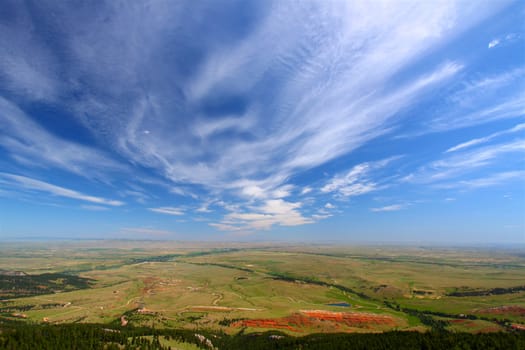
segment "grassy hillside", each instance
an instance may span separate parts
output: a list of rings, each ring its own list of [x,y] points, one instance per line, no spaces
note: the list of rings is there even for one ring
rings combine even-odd
[[[16,320],[46,324],[93,323],[127,327],[147,326],[162,329],[213,330],[233,335],[275,330],[298,337],[314,333],[373,333],[396,330],[473,332],[512,332],[525,324],[525,259],[522,252],[410,247],[356,247],[269,245],[236,245],[216,247],[210,245],[146,242],[138,244],[111,242],[101,250],[85,242],[80,245],[61,243],[60,249],[39,246],[9,245],[1,248],[0,271],[21,271],[28,276],[0,276],[0,290],[7,291],[0,302],[0,318],[9,321]],[[39,291],[28,297],[28,289]]]

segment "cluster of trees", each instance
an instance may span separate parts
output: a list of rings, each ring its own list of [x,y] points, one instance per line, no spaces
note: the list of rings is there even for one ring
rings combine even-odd
[[[42,273],[44,274],[28,275],[0,275],[0,298],[9,298],[24,297],[33,295],[48,294],[61,290],[68,290],[85,289],[90,287],[93,281],[93,280],[73,275],[58,273]]]
[[[226,318],[219,321],[218,324],[222,326],[229,326],[234,323],[240,321],[245,320],[245,318],[240,318],[226,319]]]
[[[302,277],[294,276],[287,274],[280,273],[274,272],[270,272],[269,275],[273,276],[273,280],[281,280],[291,282],[295,282],[297,281],[305,283],[327,287],[330,287],[338,289],[344,292],[351,293],[360,297],[366,300],[372,300],[371,297],[363,293],[354,290],[348,287],[342,285],[330,283],[318,280],[314,277]]]
[[[503,327],[506,327],[509,331],[511,328],[512,320],[505,318],[498,318],[494,317],[492,318],[468,314],[453,314],[436,311],[420,310],[402,307],[398,304],[394,302],[384,301],[385,306],[398,311],[401,311],[410,315],[418,317],[423,324],[430,326],[433,330],[438,332],[445,331],[445,327],[449,325],[449,322],[435,319],[431,316],[437,316],[447,318],[457,319],[459,318],[473,320],[482,320],[496,323]]]
[[[62,307],[65,305],[62,303],[48,303],[46,304],[42,304],[39,306],[43,309],[48,309]]]
[[[472,349],[522,349],[525,345],[525,334],[497,333],[484,334],[454,333],[441,333],[431,332],[427,333],[411,332],[388,332],[379,334],[315,334],[297,338],[286,336],[279,338],[270,337],[267,333],[256,336],[250,335],[243,335],[231,337],[224,337],[213,343],[220,349],[251,349],[255,350],[264,349],[342,349],[363,349],[404,349],[408,350],[415,349]]]
[[[40,349],[76,349],[81,350],[102,349],[113,350],[120,349],[147,350],[151,349],[168,350],[169,346],[163,345],[163,339],[174,339],[180,342],[191,343],[201,348],[210,350],[210,346],[201,340],[208,339],[213,343],[213,348],[234,350],[239,349],[350,349],[448,349],[502,349],[509,350],[525,349],[525,332],[475,334],[465,333],[435,332],[426,333],[397,331],[378,334],[314,334],[302,337],[294,337],[278,332],[268,332],[253,334],[240,333],[232,336],[223,333],[208,331],[199,331],[198,336],[195,331],[179,329],[163,329],[120,327],[107,328],[107,325],[95,324],[33,325],[21,322],[0,321],[0,348],[9,350]]]
[[[146,262],[166,262],[175,260],[177,258],[191,257],[195,257],[214,254],[221,253],[238,251],[240,249],[234,248],[227,248],[223,249],[213,249],[209,251],[201,251],[193,252],[186,254],[168,254],[155,256],[151,256],[135,258],[129,259],[128,263],[132,264]]]
[[[30,310],[47,309],[53,308],[62,307],[65,305],[61,303],[50,303],[38,305],[32,304],[12,305],[9,303],[4,303],[0,302],[1,307],[0,308],[0,314],[7,314],[15,312],[25,312]]]
[[[503,288],[499,287],[485,290],[458,290],[447,294],[448,296],[461,297],[483,296],[494,295],[508,294],[521,292],[525,290],[525,286],[515,286],[517,287]]]
[[[167,255],[150,256],[146,257],[134,258],[130,259],[129,262],[131,264],[146,262],[166,262],[174,260],[176,258],[181,256],[181,254],[165,254]]]
[[[424,325],[430,326],[433,332],[445,332],[449,322],[442,320],[435,319],[433,316],[449,317],[454,317],[454,315],[438,312],[422,311],[415,309],[400,307],[399,304],[387,301],[384,301],[385,306],[398,311],[401,311],[409,315],[417,317]]]
[[[27,304],[23,305],[14,305],[2,307],[0,307],[0,314],[7,313],[19,312],[23,312],[28,311],[34,309],[36,305],[32,304]]]
[[[193,263],[191,264],[198,265],[215,266],[220,267],[237,270],[245,272],[249,272],[251,273],[256,272],[253,270],[248,268],[240,267],[232,265],[225,264],[221,263]]]
[[[63,349],[88,350],[98,349],[113,350],[121,349],[144,350],[170,350],[169,346],[162,345],[159,334],[155,330],[147,328],[122,329],[108,328],[102,324],[87,324],[37,325],[11,321],[0,321],[0,349],[13,350]],[[195,338],[191,332],[173,330],[173,338],[183,341],[187,339],[195,343]]]

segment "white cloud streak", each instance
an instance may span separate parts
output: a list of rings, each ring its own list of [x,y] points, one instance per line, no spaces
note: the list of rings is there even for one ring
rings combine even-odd
[[[520,67],[481,79],[473,81],[467,81],[462,89],[455,92],[448,100],[449,105],[445,111],[441,111],[441,115],[431,120],[428,126],[429,128],[422,132],[436,132],[468,127],[487,123],[498,120],[522,117],[525,113],[525,67]]]
[[[110,209],[107,207],[96,205],[82,205],[81,208],[86,210],[95,211],[106,211]]]
[[[52,195],[68,198],[99,204],[113,206],[121,206],[125,204],[124,202],[116,200],[112,200],[84,194],[80,192],[66,188],[58,186],[42,181],[23,176],[5,173],[0,173],[1,181],[7,184],[20,187],[26,189],[39,191],[48,193]]]
[[[312,188],[308,186],[307,186],[303,188],[300,193],[301,195],[305,195],[311,192],[312,192]]]
[[[115,152],[115,156],[59,138],[33,121],[17,106],[0,96],[0,144],[18,164],[57,168],[95,179],[104,179],[108,172],[129,170],[112,159],[125,159],[127,164],[152,171],[175,194],[199,199],[186,188],[205,187],[230,213],[212,227],[233,230],[268,229],[274,225],[291,226],[310,223],[319,218],[302,216],[302,203],[283,200],[293,195],[295,188],[289,181],[296,175],[352,152],[374,139],[395,129],[404,111],[421,98],[435,91],[463,71],[464,62],[445,61],[415,72],[411,68],[430,54],[505,5],[505,1],[472,4],[467,1],[439,0],[435,2],[342,1],[251,3],[256,17],[247,30],[210,30],[217,12],[211,3],[159,2],[153,4],[110,2],[84,8],[89,15],[68,4],[39,5],[39,13],[54,13],[48,18],[49,26],[61,31],[55,36],[62,53],[44,46],[39,28],[29,25],[29,10],[16,25],[17,40],[11,40],[12,30],[0,30],[0,46],[9,48],[0,64],[0,77],[6,81],[10,92],[24,100],[54,103],[80,122],[97,141],[97,147]],[[385,187],[371,175],[383,165],[376,162],[365,162],[342,174],[338,174],[321,188],[321,192],[346,197],[359,196]],[[499,118],[513,117],[524,110],[524,100],[517,94],[509,93],[497,100],[497,104],[465,109],[465,118],[458,118],[454,113],[433,121],[431,128],[438,129],[451,122],[469,125]],[[520,78],[523,72],[518,70],[492,81],[476,82],[455,97],[460,100],[474,92],[482,97],[498,91],[498,84],[506,86]],[[184,215],[184,210],[172,207],[151,207],[149,211],[171,215]],[[229,204],[219,200],[223,195],[235,199]],[[313,190],[307,186],[300,191],[303,196]],[[198,210],[205,212],[209,210],[205,203]]]
[[[441,184],[440,187],[443,188],[471,189],[475,189],[489,187],[509,183],[510,181],[519,180],[523,181],[525,178],[525,171],[509,171],[505,172],[502,172],[491,174],[487,176],[466,180],[462,180],[456,183],[449,183]]]
[[[159,207],[157,208],[148,208],[150,211],[162,214],[177,216],[181,216],[185,214],[184,210],[183,210],[179,208],[171,207]]]
[[[0,96],[0,146],[4,147],[12,158],[23,165],[47,167],[51,166],[71,172],[81,176],[105,180],[108,172],[125,171],[126,167],[115,161],[101,151],[56,137],[33,121],[20,109],[14,104]]]
[[[488,43],[488,49],[492,49],[496,47],[497,46],[505,46],[516,41],[521,39],[523,35],[515,33],[514,33],[510,33],[506,35],[499,38],[496,38],[492,40]]]
[[[56,64],[56,58],[54,52],[30,32],[34,29],[31,19],[31,15],[29,11],[18,11],[16,21],[10,21],[6,24],[0,23],[0,47],[9,48],[3,52],[0,61],[0,78],[3,78],[4,88],[11,92],[23,97],[27,100],[46,101],[51,101],[55,99],[60,91],[60,78],[58,74],[59,67]]]
[[[439,6],[422,2],[406,3],[332,2],[299,3],[288,2],[268,7],[268,12],[258,20],[252,31],[240,40],[226,41],[223,46],[207,48],[205,59],[193,76],[180,77],[188,84],[179,87],[173,82],[174,87],[183,91],[186,100],[167,92],[165,78],[174,70],[163,63],[171,60],[159,54],[158,62],[143,61],[143,52],[152,52],[151,58],[165,45],[166,31],[174,37],[192,35],[192,24],[173,26],[177,22],[186,23],[185,7],[167,4],[147,7],[136,5],[114,11],[115,5],[103,5],[114,15],[110,19],[94,16],[94,24],[84,23],[86,31],[75,30],[79,25],[68,18],[60,24],[68,31],[64,45],[76,62],[77,69],[67,72],[75,84],[86,84],[85,91],[96,87],[98,95],[89,95],[74,105],[73,112],[103,143],[108,143],[133,163],[157,170],[160,175],[177,183],[192,183],[214,188],[239,190],[260,198],[268,192],[282,186],[288,178],[299,171],[317,166],[356,149],[373,138],[388,132],[396,114],[424,92],[432,90],[461,70],[461,63],[447,63],[415,76],[398,88],[388,85],[391,77],[422,57],[435,45],[439,45],[491,13],[493,4],[476,7],[452,1],[440,1]],[[211,99],[222,100],[246,94],[256,98],[247,100],[247,109],[237,114],[227,113],[211,119],[197,109],[195,118],[188,118],[184,111],[207,103]],[[255,182],[251,188],[233,187],[246,179]],[[269,96],[262,96],[258,88],[264,84]],[[123,104],[118,95],[133,96]],[[121,40],[125,34],[135,40]],[[112,77],[112,84],[106,84],[108,75]],[[122,33],[122,26],[131,29],[126,33]],[[207,11],[204,5],[194,11]],[[146,83],[140,80],[144,75],[149,77]],[[66,5],[56,13],[65,13]],[[95,53],[104,52],[103,58]],[[317,17],[308,16],[315,11]]]
[[[488,47],[490,49],[495,47],[500,44],[500,40],[498,39],[494,39],[489,42]]]
[[[398,211],[406,208],[406,205],[400,204],[392,204],[394,205],[382,206],[384,207],[371,208],[370,210],[373,212],[387,212]]]
[[[516,125],[512,128],[491,134],[487,136],[480,138],[473,139],[462,143],[448,149],[445,153],[453,152],[481,144],[488,142],[500,136],[525,130],[525,123]]]
[[[393,161],[399,158],[397,156],[378,161],[362,163],[355,166],[345,173],[338,174],[331,179],[321,188],[321,192],[326,193],[334,193],[344,197],[349,197],[358,196],[384,188],[384,186],[371,179],[373,173],[386,166]]]
[[[487,146],[472,150],[452,154],[452,155],[443,159],[431,162],[429,165],[421,167],[418,171],[405,177],[405,182],[418,183],[435,183],[448,180],[462,176],[493,164],[504,164],[507,166],[520,166],[520,158],[511,157],[511,155],[519,154],[523,155],[525,152],[525,140],[514,141]]]

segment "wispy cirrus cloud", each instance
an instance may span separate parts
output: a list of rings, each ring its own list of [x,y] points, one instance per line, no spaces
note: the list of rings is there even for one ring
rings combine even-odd
[[[319,213],[317,214],[313,214],[311,218],[317,221],[324,220],[329,218],[333,216],[333,214],[327,213]]]
[[[371,192],[379,190],[385,186],[383,183],[386,179],[378,180],[373,180],[374,173],[401,157],[397,156],[384,159],[379,161],[363,163],[356,165],[346,172],[338,174],[331,179],[320,189],[322,193],[332,193],[344,197],[349,197],[362,195]]]
[[[0,96],[0,139],[0,146],[4,148],[12,159],[23,165],[59,168],[66,171],[90,178],[107,179],[109,172],[124,172],[126,167],[108,156],[105,152],[70,141],[62,139],[52,134],[36,123],[17,106],[11,102]]]
[[[196,212],[203,213],[208,213],[214,211],[208,207],[213,203],[208,201],[201,204],[201,206],[196,209]]]
[[[301,195],[305,195],[311,192],[312,192],[313,189],[309,186],[307,186],[303,188],[300,192]]]
[[[141,204],[145,204],[146,202],[151,200],[153,198],[148,194],[146,193],[142,190],[133,189],[133,190],[126,189],[118,192],[123,197],[130,197],[134,199],[137,202]]]
[[[29,33],[33,27],[31,15],[29,11],[17,11],[16,20],[5,23],[0,23],[0,47],[10,48],[8,54],[2,54],[2,59],[0,59],[0,75],[5,89],[24,98],[25,100],[40,101],[46,101],[55,100],[59,94],[61,85],[59,73],[59,68],[56,64],[56,57],[51,49],[37,37]]]
[[[483,177],[479,177],[465,180],[461,180],[457,182],[451,183],[444,183],[439,185],[440,189],[441,188],[474,189],[495,186],[507,183],[511,181],[520,180],[522,181],[525,177],[525,171],[515,171],[497,172]]]
[[[160,207],[156,208],[148,208],[150,211],[162,214],[178,216],[181,216],[185,214],[184,210],[180,208],[172,207]]]
[[[441,181],[447,181],[455,178],[461,181],[461,177],[467,174],[475,172],[481,168],[485,168],[495,164],[504,165],[507,167],[517,167],[521,166],[521,158],[513,157],[517,154],[525,154],[525,140],[516,140],[482,147],[472,150],[455,153],[442,159],[434,161],[427,165],[421,167],[414,173],[410,174],[404,178],[404,181],[412,183],[437,183]]]
[[[464,86],[449,97],[448,100],[449,105],[445,111],[441,111],[440,116],[433,118],[430,122],[427,132],[444,131],[472,126],[504,119],[521,117],[525,112],[525,82],[525,67],[520,67],[480,79],[470,81],[466,81]]]
[[[438,86],[461,70],[461,64],[446,63],[414,76],[403,85],[395,87],[388,84],[390,78],[423,55],[428,50],[490,13],[490,8],[475,9],[445,1],[437,7],[422,3],[376,6],[373,16],[366,4],[359,5],[336,2],[320,2],[304,4],[285,3],[269,7],[255,20],[252,28],[241,37],[224,42],[223,46],[195,46],[204,59],[190,70],[195,74],[183,76],[176,66],[169,66],[164,63],[172,60],[160,49],[170,45],[160,33],[171,32],[170,38],[197,36],[200,32],[186,16],[182,4],[163,4],[146,8],[137,4],[114,12],[115,6],[110,3],[92,9],[94,21],[82,24],[87,31],[74,30],[78,24],[67,18],[60,27],[65,29],[63,47],[77,64],[67,66],[65,74],[85,91],[97,90],[97,94],[86,94],[73,104],[72,112],[100,141],[133,163],[155,170],[159,176],[177,184],[191,183],[210,188],[224,188],[260,196],[257,187],[264,192],[274,191],[285,183],[286,179],[299,171],[317,166],[353,150],[375,137],[389,131],[394,116],[421,94]],[[121,33],[122,25],[140,23],[140,31]],[[74,14],[76,10],[65,5],[57,11],[58,16],[66,11]],[[471,14],[466,21],[456,21],[460,11]],[[210,9],[200,5],[190,9],[206,14]],[[143,52],[155,52],[148,61],[143,62]],[[251,180],[254,186],[242,187],[241,180]],[[319,15],[307,21],[302,21],[313,11]],[[188,25],[174,26],[174,17]],[[136,40],[118,40],[124,35],[133,36]],[[114,14],[109,20],[100,14],[109,12]],[[173,76],[175,80],[167,84],[165,76]],[[112,84],[105,83],[108,76],[112,76]],[[57,56],[55,64],[59,64],[63,58]],[[94,52],[105,52],[102,58]]]
[[[86,210],[93,211],[105,211],[109,210],[109,208],[104,206],[96,205],[82,205],[81,208]]]
[[[28,190],[33,190],[46,193],[57,196],[104,205],[113,206],[123,206],[125,203],[121,201],[108,199],[84,194],[80,192],[70,189],[54,185],[40,180],[18,175],[6,173],[0,173],[0,184],[18,187]]]
[[[517,125],[512,128],[494,133],[487,136],[470,140],[457,145],[446,150],[446,153],[453,152],[474,146],[488,142],[498,137],[509,134],[514,133],[525,130],[525,122]]]
[[[488,44],[488,49],[492,49],[496,47],[501,45],[505,46],[516,41],[521,39],[523,35],[516,33],[510,33],[503,36],[492,39]]]
[[[389,205],[381,207],[371,208],[370,210],[373,212],[387,212],[398,211],[406,208],[406,204],[391,204],[393,205]]]
[[[218,4],[187,1],[124,4],[118,0],[82,5],[37,3],[20,5],[11,23],[0,22],[0,47],[10,47],[0,58],[0,146],[19,167],[37,167],[42,173],[57,169],[115,186],[135,170],[148,174],[148,180],[138,175],[136,181],[167,190],[158,197],[128,184],[116,192],[123,198],[131,198],[153,213],[179,216],[188,215],[192,207],[199,213],[226,211],[222,219],[209,225],[221,230],[243,231],[309,224],[330,216],[334,210],[326,197],[354,197],[387,188],[393,176],[382,171],[393,160],[374,162],[360,156],[351,170],[334,169],[335,176],[318,187],[319,181],[293,183],[299,177],[351,152],[357,152],[370,142],[402,127],[407,111],[468,71],[468,59],[459,55],[433,55],[441,48],[507,4],[503,1],[476,4],[451,0],[400,2],[367,1],[259,2],[234,1]],[[447,108],[423,123],[425,131],[444,131],[522,115],[525,102],[515,88],[523,78],[525,69],[519,68],[488,77],[469,80],[446,99]],[[50,125],[41,116],[23,112],[36,102],[60,110],[65,117],[74,119],[70,140],[57,136],[60,122]],[[462,167],[460,156],[449,164],[435,162],[415,174],[446,172]],[[450,153],[479,145],[499,136],[490,135],[488,139],[473,140],[449,149]],[[78,130],[88,134],[86,143],[73,141]],[[471,164],[480,167],[492,158],[488,155]],[[42,21],[33,21],[31,13],[42,13]]]

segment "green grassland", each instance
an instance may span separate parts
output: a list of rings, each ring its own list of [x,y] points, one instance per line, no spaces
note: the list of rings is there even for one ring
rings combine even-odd
[[[89,280],[89,288],[65,289],[15,298],[17,289],[10,285],[11,295],[0,302],[0,319],[52,324],[63,323],[102,323],[111,326],[141,326],[165,328],[221,330],[229,334],[246,333],[271,330],[272,326],[244,325],[241,320],[279,320],[284,323],[279,330],[292,335],[333,332],[380,332],[390,330],[447,330],[455,332],[479,332],[512,331],[512,324],[525,324],[525,291],[515,288],[525,286],[525,253],[521,250],[501,250],[417,247],[378,247],[247,244],[225,244],[170,242],[136,242],[130,241],[86,242],[48,244],[24,243],[2,245],[0,249],[0,271],[21,271],[33,277],[51,273],[66,274]],[[324,320],[313,320],[303,324],[298,321],[304,310],[315,310],[389,316],[390,324],[340,324]],[[449,296],[456,291],[470,291],[481,295]],[[26,294],[21,284],[18,296]],[[347,302],[349,306],[328,305]],[[501,294],[492,293],[497,287]]]

